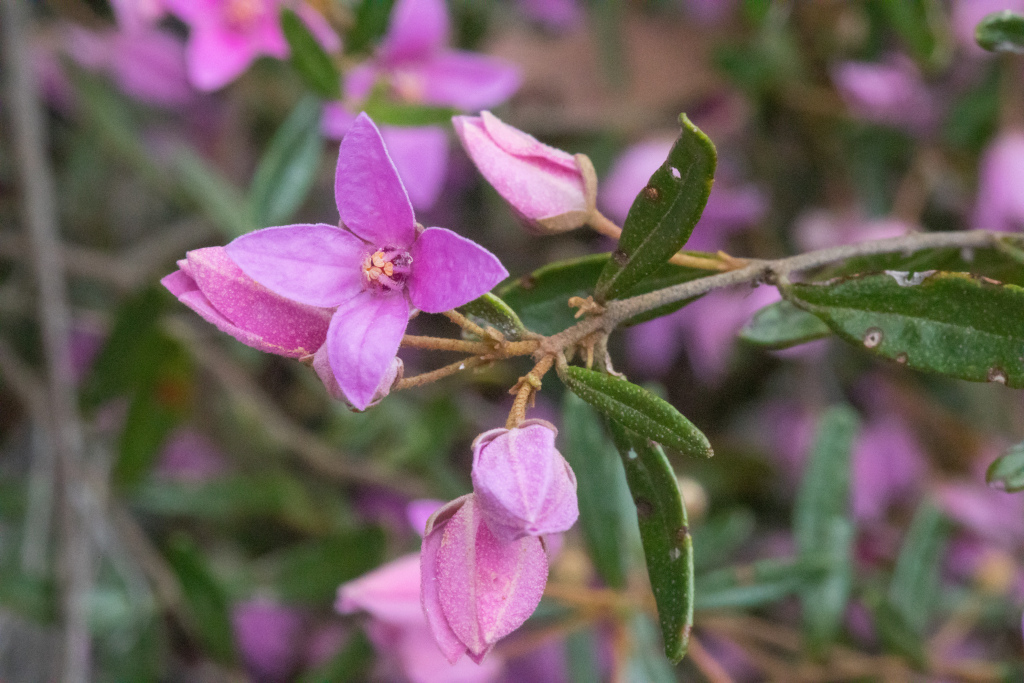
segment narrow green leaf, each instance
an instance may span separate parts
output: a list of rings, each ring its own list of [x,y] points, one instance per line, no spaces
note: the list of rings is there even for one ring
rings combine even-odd
[[[292,9],[282,8],[280,20],[283,32],[290,49],[289,61],[310,88],[316,93],[329,100],[336,100],[342,97],[340,75],[332,60],[303,21]]]
[[[193,150],[185,146],[179,146],[172,156],[172,165],[176,176],[183,191],[201,210],[214,223],[229,237],[233,238],[251,231],[257,227],[253,220],[249,206],[236,187],[217,170]]]
[[[148,473],[168,435],[184,418],[183,410],[169,405],[153,392],[139,391],[131,402],[119,443],[117,462],[113,474],[114,482],[120,486],[130,486],[138,482]]]
[[[684,505],[675,473],[661,447],[613,420],[609,424],[615,444],[620,454],[629,487],[634,500],[649,577],[659,614],[666,656],[676,664],[685,656],[693,623],[694,591],[693,546]]]
[[[180,582],[190,618],[189,625],[203,644],[206,652],[222,663],[232,663],[235,658],[232,628],[229,613],[228,599],[222,587],[210,570],[199,548],[186,536],[178,535],[172,538],[165,551],[169,564]]]
[[[936,601],[939,588],[941,564],[950,533],[950,526],[938,508],[932,503],[924,502],[918,508],[904,539],[888,589],[888,601],[901,616],[904,622],[919,635],[923,635]]]
[[[707,438],[669,403],[642,388],[623,379],[575,366],[568,366],[560,371],[560,377],[570,390],[606,416],[648,439],[695,457],[711,457],[713,452]]]
[[[831,329],[817,317],[798,308],[790,302],[784,300],[765,307],[758,311],[740,331],[739,338],[749,343],[769,349],[783,349],[823,338],[832,334]]]
[[[505,302],[500,298],[489,292],[462,306],[457,309],[460,313],[483,321],[492,326],[504,335],[507,339],[514,340],[520,339],[526,329],[515,311]]]
[[[633,683],[677,683],[678,679],[673,668],[666,659],[657,655],[657,634],[654,624],[645,614],[635,614],[628,624],[631,646],[629,656],[626,662],[624,680]]]
[[[827,559],[813,561],[809,558],[763,559],[748,565],[722,569],[697,577],[695,595],[695,610],[724,609],[750,609],[775,603],[805,588],[824,577],[829,567]]]
[[[875,630],[887,650],[897,653],[909,659],[915,666],[922,668],[926,661],[926,646],[923,638],[906,621],[901,612],[895,609],[889,601],[879,594],[867,593],[865,601],[871,612]]]
[[[1005,10],[987,15],[975,28],[975,40],[985,50],[1018,54],[1024,53],[1024,16],[1009,10]]]
[[[377,95],[376,92],[363,104],[362,108],[374,121],[381,125],[386,125],[407,127],[430,126],[447,126],[451,124],[452,117],[460,113],[457,109],[446,107],[439,107],[427,105],[397,102],[386,96]]]
[[[888,271],[883,274],[847,278],[822,284],[797,284],[782,288],[785,297],[797,306],[820,317],[842,338],[873,353],[913,368],[973,381],[991,381],[1017,388],[1024,387],[1024,289],[963,273],[922,272],[918,273]]]
[[[272,226],[284,224],[302,203],[311,188],[320,164],[322,147],[320,132],[321,106],[315,97],[307,96],[300,101],[272,137],[254,175],[249,192],[249,199],[255,223],[260,226]]]
[[[597,639],[593,629],[581,629],[570,633],[565,638],[565,647],[566,671],[569,683],[591,683],[602,679],[599,664],[600,660],[597,649]]]
[[[854,536],[854,526],[850,513],[850,468],[852,444],[858,429],[858,417],[851,407],[841,405],[830,408],[822,417],[795,505],[793,528],[798,550],[802,559],[813,560],[826,556],[830,564],[827,575],[807,587],[801,592],[802,612],[805,636],[811,651],[821,656],[838,635],[849,597],[852,581],[852,547]]]
[[[679,117],[682,130],[666,161],[651,177],[647,185],[636,198],[627,216],[617,248],[601,273],[595,293],[597,301],[616,299],[663,266],[673,254],[683,247],[704,210],[713,180],[717,159],[715,146],[684,114]]]
[[[339,585],[364,573],[381,564],[386,547],[386,539],[382,530],[376,526],[304,543],[285,550],[277,559],[277,578],[275,583],[282,600],[313,604],[331,603]]]
[[[395,0],[362,0],[355,11],[355,21],[354,25],[347,35],[345,42],[345,49],[346,53],[370,52],[375,42],[386,32],[391,11]]]
[[[605,437],[602,422],[590,406],[571,392],[566,392],[563,402],[563,432],[566,446],[564,454],[576,476],[580,520],[585,541],[593,564],[604,582],[614,588],[623,588],[626,584],[628,554],[623,546],[624,530],[623,509],[615,492],[625,485],[616,450]]]
[[[1008,492],[1018,492],[1024,490],[1024,441],[1012,447],[996,459],[988,468],[986,474],[986,480],[991,487]]]

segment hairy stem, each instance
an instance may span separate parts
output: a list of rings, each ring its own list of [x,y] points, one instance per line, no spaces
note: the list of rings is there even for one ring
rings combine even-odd
[[[474,356],[450,364],[436,370],[424,373],[400,380],[393,385],[392,391],[396,391],[424,385],[473,367],[477,367],[489,361],[480,356]]]
[[[548,355],[543,357],[527,375],[520,378],[519,383],[511,390],[516,396],[506,424],[507,430],[515,427],[525,419],[525,415],[528,404],[533,395],[540,390],[542,378],[552,366],[555,359],[555,355]]]
[[[494,358],[505,358],[532,354],[537,349],[539,342],[535,340],[531,340],[516,342],[479,342],[426,336],[404,335],[400,346],[410,348],[419,348],[438,351],[451,351]]]
[[[442,314],[466,331],[481,338],[485,338],[485,332],[480,326],[474,323],[465,316],[454,309],[449,311],[444,312]]]

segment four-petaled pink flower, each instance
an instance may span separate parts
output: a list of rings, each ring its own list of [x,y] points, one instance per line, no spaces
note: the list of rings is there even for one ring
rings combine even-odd
[[[340,40],[323,17],[305,3],[286,0],[164,0],[167,9],[191,27],[186,55],[190,80],[200,90],[216,90],[235,79],[259,56],[264,55],[282,59],[288,56],[289,49],[280,24],[281,7],[290,7],[296,11],[328,53],[340,50]]]
[[[366,409],[392,365],[408,322],[411,306],[429,313],[445,312],[482,295],[507,276],[507,271],[493,254],[471,241],[443,228],[422,229],[415,221],[413,209],[376,126],[365,113],[359,116],[341,143],[335,182],[335,199],[344,228],[321,224],[304,224],[268,228],[244,235],[225,246],[229,256],[248,276],[279,295],[313,307],[337,308],[331,319],[326,340],[329,363],[342,392],[356,409]]]

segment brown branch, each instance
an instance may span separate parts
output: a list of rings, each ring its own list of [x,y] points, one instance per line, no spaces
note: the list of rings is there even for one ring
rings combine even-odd
[[[420,386],[436,381],[474,367],[478,367],[483,364],[490,361],[480,356],[474,356],[453,363],[433,371],[423,373],[399,380],[392,388],[392,392]]]

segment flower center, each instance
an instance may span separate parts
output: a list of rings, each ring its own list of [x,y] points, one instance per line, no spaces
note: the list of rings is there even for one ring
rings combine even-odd
[[[399,69],[392,72],[391,79],[392,90],[396,97],[405,102],[412,103],[422,103],[425,98],[425,87],[422,76],[417,73]]]
[[[381,290],[394,291],[402,288],[406,277],[410,271],[412,258],[406,251],[392,248],[383,248],[365,256],[362,263],[362,269],[366,286]]]
[[[224,14],[224,18],[227,24],[232,28],[239,31],[244,31],[250,28],[253,23],[263,14],[265,9],[263,0],[227,0],[225,4]]]

